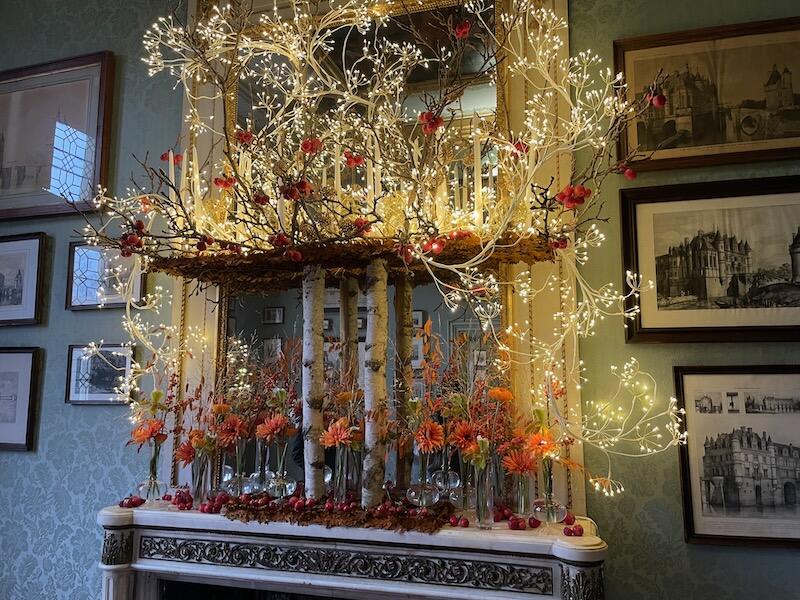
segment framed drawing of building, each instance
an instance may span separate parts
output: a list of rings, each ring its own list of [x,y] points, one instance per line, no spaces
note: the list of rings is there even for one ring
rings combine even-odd
[[[686,540],[691,543],[727,544],[780,545],[800,547],[800,365],[768,366],[674,367],[676,394],[680,407],[685,409],[686,445],[680,447],[681,472]]]
[[[0,326],[9,325],[25,325],[41,323],[42,315],[42,290],[44,278],[43,271],[46,236],[42,233],[19,235],[0,237]]]
[[[796,341],[800,335],[800,176],[702,183],[621,190],[622,236],[625,270],[641,274],[644,282],[652,282],[652,287],[644,286],[638,301],[640,312],[627,329],[628,341],[644,342]]]
[[[16,218],[74,212],[76,205],[85,210],[92,210],[91,200],[98,185],[106,186],[110,139],[111,105],[113,86],[113,55],[108,51],[59,61],[0,72],[0,218]]]
[[[41,348],[8,347],[0,349],[0,450],[14,450],[29,451],[33,449],[34,439],[34,425],[38,392],[38,373],[40,366]]]
[[[614,42],[616,71],[624,73],[631,98],[654,92],[667,98],[663,107],[651,106],[620,140],[620,158],[636,152],[635,168],[641,170],[691,167],[800,157],[800,17],[741,24],[618,40]],[[648,89],[660,72],[666,78],[660,90]]]
[[[77,405],[108,404],[126,404],[128,400],[127,396],[119,392],[122,383],[131,373],[133,357],[133,350],[130,345],[118,344],[104,344],[97,353],[87,353],[84,345],[70,345],[68,349],[67,380],[65,403]]]
[[[66,308],[70,310],[81,310],[107,308],[118,308],[126,306],[128,296],[125,292],[130,292],[130,299],[135,302],[140,302],[143,297],[146,277],[144,272],[131,279],[132,271],[135,267],[135,259],[131,257],[122,257],[118,249],[105,248],[80,242],[71,242],[69,247],[67,295]]]

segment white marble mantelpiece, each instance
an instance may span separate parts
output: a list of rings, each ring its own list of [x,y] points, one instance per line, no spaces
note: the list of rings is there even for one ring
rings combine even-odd
[[[105,531],[100,567],[103,572],[103,600],[158,600],[157,579],[178,579],[249,588],[269,589],[334,598],[382,600],[399,599],[465,599],[480,596],[482,600],[535,600],[558,598],[565,600],[598,600],[603,597],[602,565],[607,549],[590,520],[581,521],[588,535],[568,538],[561,533],[563,526],[523,531],[509,531],[504,525],[490,531],[446,527],[436,534],[353,528],[328,528],[317,525],[302,526],[279,522],[266,524],[236,522],[223,517],[167,507],[127,509],[112,506],[99,511],[98,522]]]

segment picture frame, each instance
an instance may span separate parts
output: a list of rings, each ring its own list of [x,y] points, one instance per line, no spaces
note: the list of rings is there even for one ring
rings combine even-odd
[[[620,191],[623,261],[624,271],[640,274],[643,282],[654,281],[653,287],[643,286],[638,302],[640,311],[626,327],[627,342],[701,342],[796,341],[800,331],[800,176],[791,176],[624,189]],[[637,299],[629,297],[627,309],[635,309]]]
[[[272,364],[278,361],[283,350],[283,338],[277,337],[272,337],[263,339],[262,346],[263,360],[268,364]]]
[[[78,208],[86,211],[95,209],[91,202],[98,186],[107,186],[111,131],[114,61],[113,53],[106,51],[0,72],[0,137],[2,144],[0,171],[0,219],[8,219],[72,213]]]
[[[34,438],[36,413],[39,400],[39,383],[42,355],[41,347],[2,347],[0,351],[0,450],[23,451],[32,451],[34,447]]]
[[[688,443],[679,447],[685,538],[688,543],[732,545],[800,547],[800,475],[800,365],[761,365],[753,366],[674,366],[675,389],[679,408],[685,409],[684,424]]]
[[[120,308],[126,306],[127,300],[124,295],[116,292],[115,285],[126,283],[135,264],[135,257],[123,258],[118,250],[79,242],[70,242],[69,247],[67,292],[66,299],[66,309],[75,311]],[[140,302],[146,289],[146,274],[143,272],[132,281],[133,301]]]
[[[412,341],[411,366],[414,369],[422,369],[425,360],[424,343],[424,339],[419,336],[415,336]]]
[[[264,307],[262,313],[262,324],[283,324],[285,316],[285,307]]]
[[[366,317],[357,317],[357,329],[360,330],[366,329],[367,324],[366,319]]]
[[[125,344],[104,344],[98,349],[101,355],[85,356],[86,345],[72,345],[68,346],[67,369],[67,382],[65,390],[65,403],[75,405],[128,405],[127,399],[114,391],[122,379],[130,374],[133,360],[133,347]]]
[[[332,327],[332,319],[328,318],[324,318],[323,321],[323,331],[326,332],[331,331]]]
[[[425,325],[426,317],[425,311],[421,310],[412,310],[412,326],[416,329],[423,329]]]
[[[619,140],[618,156],[623,157],[638,149],[643,160],[632,160],[632,167],[640,171],[692,167],[794,158],[800,157],[800,137],[789,124],[791,107],[797,104],[791,73],[800,71],[800,17],[738,24],[614,40],[615,70],[624,74],[630,98],[647,93],[646,86],[651,85],[660,71],[667,76],[663,91],[667,103],[661,108],[652,106]]]
[[[41,324],[43,314],[44,254],[45,256],[46,237],[44,233],[33,233],[0,237],[0,326]]]

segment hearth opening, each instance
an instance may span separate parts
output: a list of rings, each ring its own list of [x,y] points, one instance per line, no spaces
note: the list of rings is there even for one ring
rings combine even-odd
[[[320,596],[316,596],[280,591],[251,589],[194,582],[161,579],[159,583],[159,588],[158,600],[184,600],[188,598],[195,600],[320,600]],[[342,596],[335,596],[327,595],[324,597],[330,597],[342,598]]]

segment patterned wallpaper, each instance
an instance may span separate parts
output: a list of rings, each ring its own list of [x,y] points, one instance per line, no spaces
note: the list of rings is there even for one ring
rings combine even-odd
[[[797,564],[797,553],[787,550],[688,545],[684,543],[677,450],[644,460],[620,460],[615,473],[626,486],[625,494],[609,500],[588,491],[588,511],[611,548],[606,571],[608,600],[691,600],[769,598],[796,598],[798,590],[790,575]],[[611,65],[613,39],[718,25],[799,15],[797,0],[770,0],[766,3],[735,0],[570,0],[571,53],[590,48],[599,53]],[[672,365],[797,363],[800,358],[800,346],[795,343],[773,344],[702,344],[626,345],[620,320],[603,322],[596,337],[581,344],[582,358],[587,362],[589,381],[582,392],[585,400],[613,392],[614,382],[605,365],[620,364],[633,355],[657,378],[661,397],[673,395]],[[629,187],[794,174],[800,173],[797,160],[716,168],[666,171],[640,174],[635,182],[625,182]],[[604,192],[612,221],[603,228],[608,242],[592,259],[583,271],[593,283],[622,281],[618,190],[613,187],[618,181],[610,181]],[[602,468],[600,457],[588,452],[589,467]]]
[[[120,310],[70,312],[65,310],[67,247],[74,230],[81,228],[81,219],[69,216],[0,223],[0,236],[44,230],[49,237],[46,269],[45,322],[38,326],[0,328],[0,346],[43,346],[45,358],[35,452],[0,452],[0,600],[81,600],[100,597],[100,575],[96,566],[102,537],[95,521],[96,511],[132,491],[132,484],[146,475],[146,457],[123,445],[129,427],[125,407],[75,406],[64,404],[67,346],[102,338],[109,342],[121,340]],[[131,155],[159,154],[176,140],[180,127],[180,100],[166,80],[149,79],[142,61],[141,32],[174,4],[163,0],[3,0],[0,4],[0,70],[110,49],[117,56],[110,181],[114,190],[122,192],[132,173],[138,172]]]

